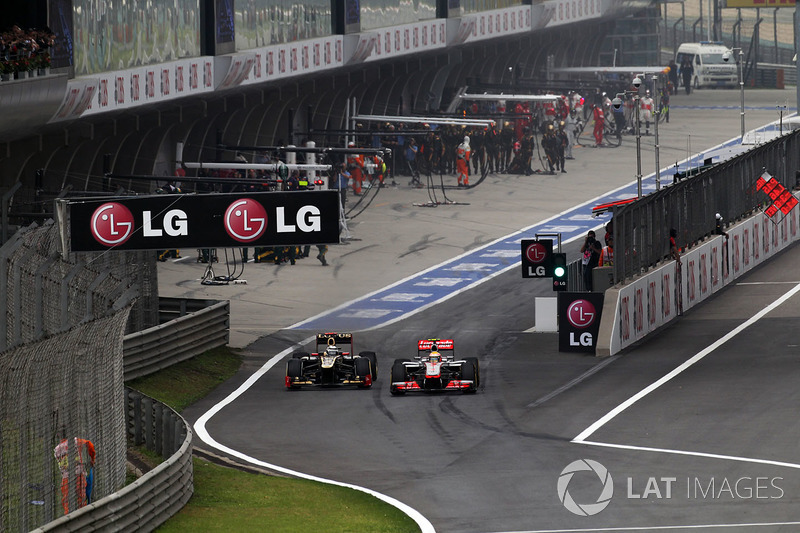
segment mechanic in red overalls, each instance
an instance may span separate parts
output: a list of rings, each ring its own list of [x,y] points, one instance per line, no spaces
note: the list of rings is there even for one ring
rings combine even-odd
[[[594,105],[593,113],[594,123],[594,128],[593,132],[596,142],[596,146],[600,146],[602,142],[603,138],[604,122],[605,117],[601,106]]]
[[[362,191],[364,160],[362,154],[347,154],[347,161],[348,169],[351,175],[353,192],[356,195],[361,195]],[[355,143],[351,141],[348,144],[348,148],[355,148]]]
[[[465,136],[463,142],[459,144],[456,150],[457,162],[458,183],[458,187],[465,187],[469,186],[469,163],[471,151],[469,141],[470,141],[469,136]]]

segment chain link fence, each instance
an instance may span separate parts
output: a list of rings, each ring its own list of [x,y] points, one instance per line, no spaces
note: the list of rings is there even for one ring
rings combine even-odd
[[[137,331],[158,323],[157,274],[152,252],[120,252],[100,254],[61,254],[58,228],[53,222],[21,230],[0,249],[0,300],[5,307],[0,314],[0,468],[0,531],[29,531],[86,504],[119,490],[125,485],[126,441],[122,348],[125,331]]]

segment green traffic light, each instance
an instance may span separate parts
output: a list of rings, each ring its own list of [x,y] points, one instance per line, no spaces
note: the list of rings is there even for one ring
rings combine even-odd
[[[555,268],[554,266],[553,276],[556,278],[560,278],[566,275],[566,269],[562,266],[557,266]]]

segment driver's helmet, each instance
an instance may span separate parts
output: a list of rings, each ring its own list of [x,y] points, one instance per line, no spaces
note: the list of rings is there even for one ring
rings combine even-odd
[[[441,354],[437,351],[432,351],[429,356],[429,361],[433,363],[437,363],[441,362]]]
[[[339,355],[339,350],[337,346],[333,345],[329,345],[326,350],[326,355],[331,356]]]

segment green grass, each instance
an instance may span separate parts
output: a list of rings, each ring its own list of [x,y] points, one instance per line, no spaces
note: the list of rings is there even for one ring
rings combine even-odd
[[[217,465],[205,460],[194,458],[194,494],[186,506],[157,530],[161,533],[196,531],[219,532],[349,532],[403,533],[418,532],[419,528],[406,514],[372,496],[355,490],[304,480],[249,473]],[[236,373],[241,364],[241,356],[227,348],[219,348],[149,376],[131,381],[127,385],[170,406],[178,412],[205,396]]]
[[[181,533],[189,531],[220,532],[332,532],[336,531],[401,533],[419,530],[414,522],[398,510],[369,495],[353,490],[309,481],[246,473],[219,466],[196,458],[194,462],[195,493],[189,502],[179,513],[157,529],[158,533]]]
[[[237,353],[225,347],[214,349],[188,360],[169,367],[154,374],[125,383],[130,387],[156,399],[170,406],[179,413],[186,407],[204,397],[219,385],[234,375],[241,365],[241,358]]]

